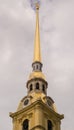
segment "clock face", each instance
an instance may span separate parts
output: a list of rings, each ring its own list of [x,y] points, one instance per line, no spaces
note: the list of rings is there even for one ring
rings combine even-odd
[[[27,104],[28,106],[29,100],[29,99],[26,99],[24,102],[25,107]]]
[[[50,107],[51,105],[51,104],[49,100],[47,100],[47,103]]]

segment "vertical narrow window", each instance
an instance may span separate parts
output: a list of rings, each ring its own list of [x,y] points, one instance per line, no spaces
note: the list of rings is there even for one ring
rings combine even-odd
[[[34,90],[33,89],[32,83],[30,86],[30,91]]]
[[[35,70],[35,66],[34,65],[33,70]]]
[[[28,130],[29,128],[28,119],[26,119],[25,121],[24,119],[23,125],[23,129],[21,130]]]
[[[38,70],[38,66],[37,64],[37,68]]]
[[[36,89],[39,89],[39,83],[36,83]]]
[[[45,87],[43,83],[42,88],[42,90],[45,91]]]
[[[48,122],[48,130],[52,130],[52,123],[49,119]]]

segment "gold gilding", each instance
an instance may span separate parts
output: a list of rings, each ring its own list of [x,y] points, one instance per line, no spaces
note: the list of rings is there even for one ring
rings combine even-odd
[[[45,80],[45,77],[43,73],[38,71],[39,72],[32,72],[29,77],[29,80],[36,78],[41,78]]]
[[[34,57],[33,62],[37,62],[35,61],[41,62],[41,58],[40,45],[40,38],[39,25],[39,7],[40,6],[36,5],[36,26],[35,37],[34,50]]]

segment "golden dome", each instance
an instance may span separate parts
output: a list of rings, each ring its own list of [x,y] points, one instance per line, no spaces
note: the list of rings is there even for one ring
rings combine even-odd
[[[45,80],[45,77],[43,73],[39,71],[35,71],[37,72],[32,72],[29,77],[29,81],[30,80],[34,78],[41,78]]]

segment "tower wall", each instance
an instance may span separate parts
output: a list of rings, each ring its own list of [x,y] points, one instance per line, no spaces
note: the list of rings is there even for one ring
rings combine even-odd
[[[28,119],[26,120],[30,121],[28,123],[28,130],[49,130],[48,127],[48,120],[51,121],[52,125],[52,129],[50,130],[60,130],[60,126],[61,120],[63,117],[63,115],[61,115],[55,112],[49,108],[40,100],[35,102],[34,103],[20,111],[15,113],[11,114],[11,116],[13,119],[13,130],[23,130],[22,128],[24,127],[22,127],[24,120]]]

